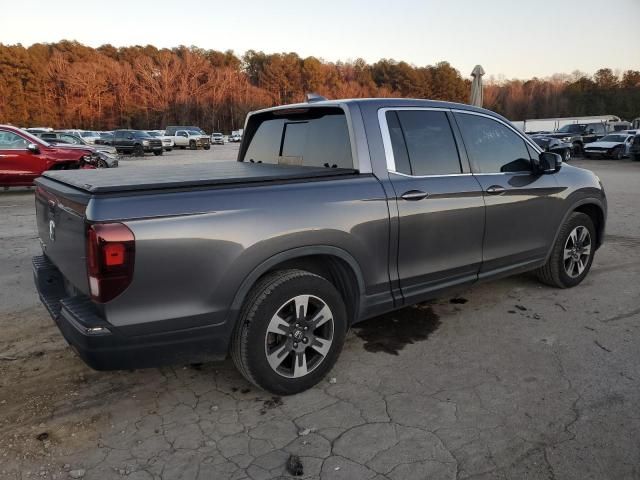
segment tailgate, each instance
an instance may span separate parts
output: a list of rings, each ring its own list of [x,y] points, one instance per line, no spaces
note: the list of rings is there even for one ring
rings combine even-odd
[[[37,226],[43,252],[62,274],[67,282],[76,289],[86,294],[89,292],[86,262],[86,236],[85,213],[90,196],[86,193],[52,180],[41,177],[35,181],[37,186],[35,196]]]

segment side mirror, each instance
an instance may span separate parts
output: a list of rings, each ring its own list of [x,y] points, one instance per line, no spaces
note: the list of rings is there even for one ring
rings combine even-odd
[[[40,151],[40,150],[37,144],[33,143],[29,143],[27,146],[27,150],[32,153],[39,153]]]
[[[538,159],[533,160],[534,169],[537,173],[544,174],[552,174],[560,170],[562,163],[562,157],[558,154],[549,151],[540,153]]]

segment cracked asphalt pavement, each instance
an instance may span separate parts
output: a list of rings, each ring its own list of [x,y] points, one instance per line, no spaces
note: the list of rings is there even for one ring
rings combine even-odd
[[[597,254],[591,272],[583,284],[571,290],[558,290],[543,286],[527,274],[484,284],[459,293],[366,322],[350,332],[342,355],[330,375],[314,389],[292,397],[274,397],[249,385],[229,362],[116,372],[92,372],[68,347],[37,298],[31,279],[30,258],[39,251],[35,227],[32,190],[13,190],[0,195],[0,478],[9,479],[249,479],[291,478],[286,466],[291,455],[298,455],[304,472],[299,478],[344,479],[640,479],[640,408],[640,161],[572,161],[595,171],[602,179],[610,202],[606,243]],[[195,157],[179,154],[154,161],[208,161],[212,156],[199,151]],[[235,150],[217,149],[224,157]]]

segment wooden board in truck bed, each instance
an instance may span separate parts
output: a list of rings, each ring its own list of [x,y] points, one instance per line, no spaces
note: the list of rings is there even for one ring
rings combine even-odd
[[[149,166],[122,167],[111,169],[61,170],[44,172],[43,176],[84,191],[97,194],[117,192],[211,186],[230,184],[306,179],[356,174],[356,170],[348,169],[252,163],[233,161],[231,162],[214,162],[203,164]]]

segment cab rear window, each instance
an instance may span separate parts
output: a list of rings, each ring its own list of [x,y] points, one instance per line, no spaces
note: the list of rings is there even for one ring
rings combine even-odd
[[[339,108],[317,108],[295,109],[284,111],[273,111],[252,116],[245,132],[246,144],[239,160],[249,162],[336,168],[353,168],[349,131],[344,111]]]

